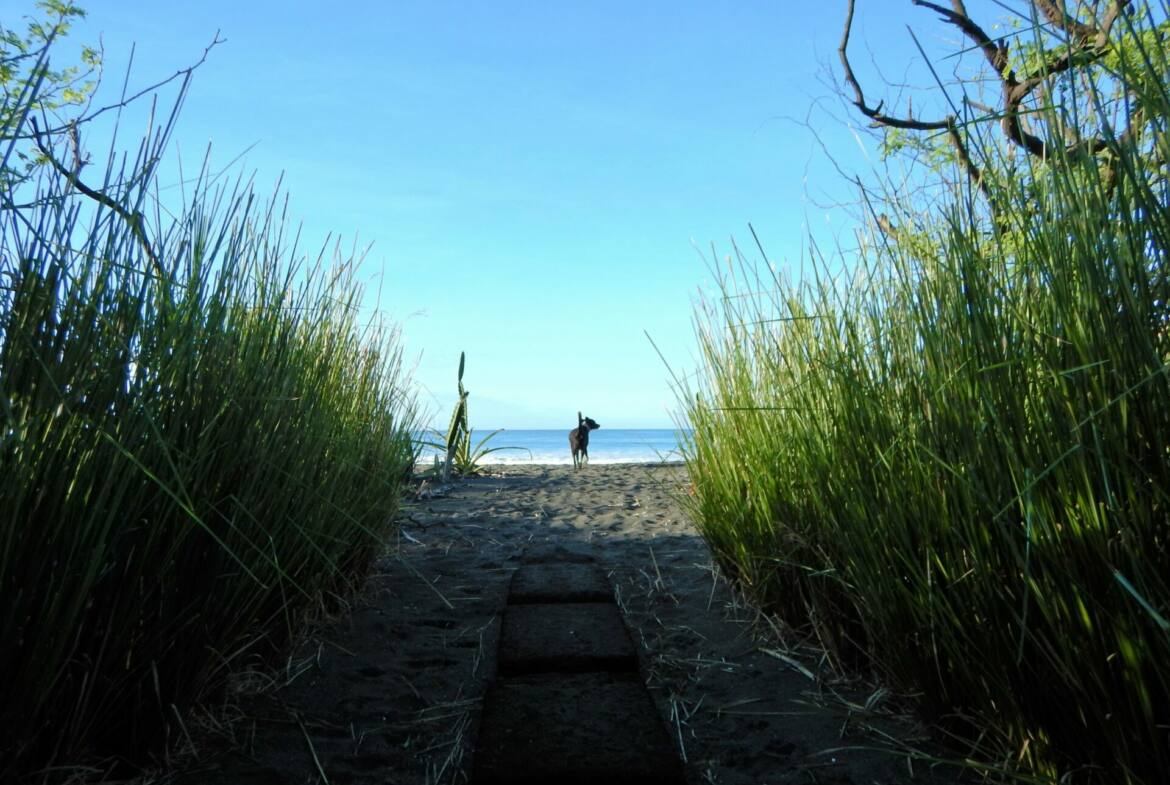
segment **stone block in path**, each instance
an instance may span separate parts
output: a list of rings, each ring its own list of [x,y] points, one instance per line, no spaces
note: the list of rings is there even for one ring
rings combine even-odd
[[[597,565],[584,563],[539,563],[522,565],[514,573],[507,602],[514,604],[548,603],[613,602],[613,591],[603,571]]]
[[[636,673],[555,674],[518,676],[500,681],[487,693],[476,750],[472,783],[476,785],[586,785],[682,785],[684,781],[679,760],[650,696]]]
[[[508,605],[504,613],[499,646],[498,667],[502,676],[530,673],[559,672],[571,673],[592,671],[635,672],[638,667],[637,656],[616,605],[612,603],[559,603],[561,604]]]

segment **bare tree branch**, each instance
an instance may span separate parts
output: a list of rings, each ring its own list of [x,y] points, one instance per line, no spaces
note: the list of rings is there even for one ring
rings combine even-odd
[[[1096,44],[1100,49],[1107,45],[1114,24],[1123,12],[1129,11],[1132,7],[1132,0],[1114,0],[1102,21]]]
[[[160,80],[117,102],[103,106],[91,114],[75,119],[64,125],[24,135],[17,134],[10,137],[0,137],[0,140],[35,140],[39,136],[55,136],[66,131],[71,127],[85,124],[110,111],[123,108],[136,101],[144,96],[156,91],[177,79],[190,77],[194,71],[203,64],[214,47],[227,41],[219,37],[221,31],[217,30],[212,42],[206,46],[200,58],[194,63],[177,71],[167,78]]]
[[[145,222],[141,213],[130,211],[106,194],[91,188],[83,183],[78,176],[81,166],[80,158],[76,162],[73,171],[58,161],[44,140],[44,136],[35,117],[30,117],[35,142],[37,147],[53,168],[81,193],[109,209],[122,218],[136,238],[159,276],[165,280],[168,277],[147,236],[144,227]]]
[[[1065,45],[1039,51],[1039,64],[1022,77],[1012,67],[1008,43],[993,37],[968,14],[964,0],[951,0],[948,7],[939,0],[910,0],[914,5],[933,11],[945,22],[957,28],[983,55],[1000,86],[1001,104],[999,108],[983,105],[964,95],[965,104],[983,111],[985,119],[998,119],[1006,140],[1033,156],[1047,161],[1057,152],[1067,159],[1099,159],[1119,141],[1124,141],[1141,132],[1143,117],[1139,107],[1128,115],[1128,127],[1116,135],[1104,126],[1094,134],[1083,128],[1074,129],[1077,136],[1070,141],[1030,132],[1024,120],[1030,110],[1029,100],[1053,77],[1097,63],[1111,49],[1111,34],[1118,19],[1132,9],[1132,0],[1108,0],[1104,3],[1081,4],[1082,13],[1089,7],[1090,22],[1065,12],[1063,0],[1030,0],[1035,13],[1056,36],[1066,36]],[[883,101],[870,106],[851,66],[847,52],[856,0],[849,0],[838,54],[843,68],[846,83],[853,94],[852,104],[875,125],[917,131],[945,131],[962,167],[991,203],[991,193],[981,171],[972,158],[957,117],[953,113],[937,120],[915,119],[912,109],[900,117],[883,111]],[[1103,176],[1109,186],[1113,164],[1105,160]]]
[[[847,52],[854,12],[855,0],[849,0],[841,41],[838,50],[846,81],[853,91],[855,97],[853,103],[861,113],[872,120],[877,125],[909,130],[929,131],[934,130],[944,130],[956,151],[959,162],[969,177],[989,199],[991,195],[981,171],[974,162],[960,133],[957,119],[953,113],[939,120],[929,121],[917,120],[912,117],[898,118],[883,113],[881,101],[876,107],[871,107],[867,104],[861,87],[851,67]]]
[[[986,58],[997,74],[1009,73],[1008,48],[1006,44],[998,44],[976,23],[968,15],[962,0],[951,0],[954,11],[925,0],[911,0],[915,5],[928,8],[939,14],[946,21],[956,26],[974,43],[982,50]]]
[[[953,10],[925,0],[911,0],[915,5],[935,11],[947,22],[955,26],[983,52],[986,59],[1000,79],[1004,98],[1003,114],[1001,124],[1007,137],[1033,155],[1044,158],[1047,154],[1047,149],[1043,140],[1025,130],[1019,116],[1019,107],[1028,93],[1019,92],[1019,84],[1014,70],[1010,68],[1007,44],[997,44],[984,29],[968,17],[963,0],[952,0]]]
[[[1010,66],[1007,44],[997,44],[986,31],[968,16],[963,0],[952,0],[952,10],[926,0],[911,0],[916,5],[933,10],[949,23],[955,26],[984,52],[985,57],[1000,79],[1003,97],[1001,125],[1007,138],[1034,156],[1047,160],[1052,153],[1047,142],[1024,128],[1021,117],[1022,105],[1044,81],[1056,75],[1099,59],[1105,53],[1113,23],[1130,4],[1130,0],[1113,0],[1100,25],[1086,24],[1067,14],[1050,0],[1032,0],[1034,7],[1054,26],[1071,37],[1068,50],[1051,58],[1021,80]],[[1070,157],[1094,155],[1108,148],[1107,139],[1092,137],[1067,145],[1063,152]]]
[[[933,121],[916,120],[912,117],[904,118],[897,118],[882,113],[883,102],[879,102],[876,107],[871,107],[866,103],[863,91],[854,74],[847,56],[847,48],[851,30],[855,4],[854,0],[849,0],[846,15],[842,38],[838,50],[846,81],[853,90],[855,98],[853,102],[861,113],[873,120],[876,124],[910,130],[945,130],[948,126],[949,118]]]
[[[1099,31],[1097,27],[1080,22],[1072,15],[1065,12],[1062,3],[1054,3],[1049,0],[1032,0],[1033,5],[1048,21],[1052,26],[1065,32],[1073,42],[1081,43],[1096,40]]]
[[[1017,89],[1028,94],[1047,77],[1063,72],[1071,68],[1078,57],[1082,57],[1087,53],[1095,55],[1094,59],[1103,54],[1109,42],[1109,36],[1113,26],[1120,14],[1130,6],[1129,0],[1113,0],[1099,27],[1093,27],[1077,22],[1079,33],[1071,44],[1068,51],[1040,67],[1032,74],[1024,78]]]

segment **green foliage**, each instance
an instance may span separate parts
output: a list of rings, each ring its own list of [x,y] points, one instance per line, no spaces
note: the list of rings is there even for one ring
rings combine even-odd
[[[456,450],[451,459],[450,467],[452,472],[460,476],[472,476],[480,474],[484,471],[482,461],[486,456],[497,452],[509,450],[527,451],[531,457],[531,452],[522,447],[506,446],[489,447],[487,443],[499,434],[504,432],[504,429],[498,429],[489,433],[477,442],[472,442],[472,431],[470,428],[466,435],[466,450]],[[432,473],[436,476],[442,475],[447,466],[439,463],[436,455],[436,467]],[[441,449],[447,446],[441,442],[428,442],[424,445]]]
[[[0,663],[5,697],[0,706],[0,778],[94,755],[143,761],[178,736],[174,722],[197,700],[214,697],[228,672],[246,664],[277,663],[304,614],[345,590],[379,552],[396,511],[402,479],[413,462],[414,411],[393,329],[358,322],[360,294],[347,263],[336,269],[304,258],[291,242],[278,204],[265,204],[247,188],[209,190],[205,172],[174,222],[155,233],[166,275],[158,274],[126,223],[78,194],[54,170],[44,169],[35,184],[47,198],[18,209],[7,189],[0,215],[0,592]],[[104,181],[135,183],[119,199],[126,210],[158,189],[152,178],[109,171]],[[40,98],[26,90],[22,106],[6,106],[11,119]],[[161,150],[169,129],[142,142],[144,150]]]
[[[945,136],[928,136],[898,128],[884,128],[879,145],[879,155],[883,160],[905,156],[911,157],[938,171],[950,170],[957,162],[956,152]]]
[[[826,275],[790,284],[743,260],[723,277],[724,295],[698,314],[704,366],[697,389],[681,391],[693,437],[683,446],[695,491],[691,512],[721,563],[790,623],[812,631],[841,666],[873,668],[900,687],[921,693],[927,712],[971,746],[955,754],[1013,762],[999,766],[1052,781],[1152,784],[1170,781],[1170,633],[1170,326],[1170,191],[1155,151],[1170,149],[1170,111],[1160,50],[1142,51],[1146,27],[1129,38],[1145,71],[1123,72],[1146,131],[1124,138],[1107,124],[1116,176],[1102,178],[1099,160],[1083,156],[1019,161],[991,145],[978,147],[990,190],[1007,221],[991,222],[963,182],[943,201],[925,206],[892,184],[874,205],[907,229],[867,237],[860,263],[846,282]],[[1053,129],[1074,122],[1053,105],[1040,120]]]
[[[499,429],[490,433],[474,445],[472,441],[472,430],[469,426],[467,400],[470,393],[463,387],[463,378],[465,367],[465,354],[461,352],[457,376],[459,397],[454,407],[448,429],[442,442],[429,442],[425,445],[445,450],[445,459],[442,465],[442,471],[445,479],[449,479],[452,472],[462,476],[470,476],[482,472],[481,460],[488,455],[501,450],[522,449],[513,447],[488,447],[487,443],[504,429]],[[440,438],[445,435],[437,434]]]
[[[86,12],[74,3],[63,0],[39,0],[36,5],[44,18],[26,18],[23,32],[6,27],[0,21],[0,143],[12,141],[23,127],[26,114],[49,114],[57,119],[57,125],[63,128],[77,118],[68,112],[86,106],[97,85],[97,76],[101,67],[101,53],[92,47],[83,46],[79,56],[80,64],[58,69],[52,68],[49,57],[50,47],[69,32],[73,21],[85,16]],[[0,170],[0,179],[15,183],[27,178],[43,160],[26,144],[11,147],[6,163]]]
[[[457,376],[458,388],[458,399],[454,408],[445,439],[447,471],[453,466],[466,466],[471,458],[470,431],[468,423],[468,408],[467,401],[469,394],[463,386],[463,378],[465,367],[465,354],[461,352]]]

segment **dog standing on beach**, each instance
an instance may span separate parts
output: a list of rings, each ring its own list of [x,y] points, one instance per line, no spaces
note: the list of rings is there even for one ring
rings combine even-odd
[[[569,443],[575,468],[578,468],[588,462],[588,453],[589,431],[600,428],[599,424],[590,418],[584,417],[578,411],[578,427],[569,432]]]

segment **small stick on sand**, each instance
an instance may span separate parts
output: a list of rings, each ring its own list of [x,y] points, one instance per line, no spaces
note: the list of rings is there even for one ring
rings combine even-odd
[[[324,785],[330,785],[329,779],[325,772],[316,752],[314,746],[303,722],[299,715],[294,715],[307,743],[312,758],[320,775]]]
[[[429,581],[415,568],[399,555],[397,560],[435,593],[448,609],[454,610],[454,605]]]

